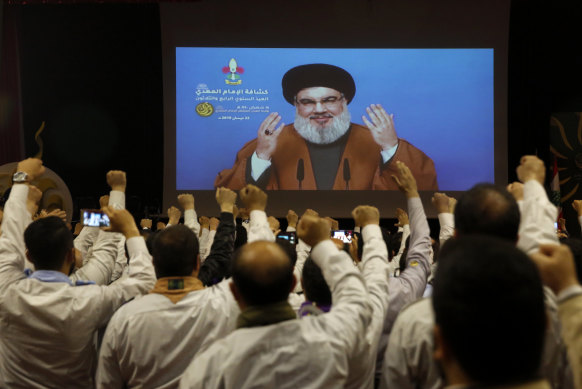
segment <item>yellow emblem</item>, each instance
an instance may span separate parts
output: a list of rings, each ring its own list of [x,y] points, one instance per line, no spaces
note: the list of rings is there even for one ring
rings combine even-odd
[[[419,265],[418,261],[414,260],[410,262],[409,265],[409,266],[414,267],[418,266]]]
[[[213,114],[214,110],[214,108],[211,103],[206,102],[202,102],[196,106],[196,111],[200,116],[204,117],[208,117]]]

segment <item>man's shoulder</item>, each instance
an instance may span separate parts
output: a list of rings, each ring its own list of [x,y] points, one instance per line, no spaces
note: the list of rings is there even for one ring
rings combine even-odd
[[[409,326],[414,323],[418,323],[419,324],[423,323],[432,325],[434,322],[434,315],[432,305],[432,299],[429,297],[425,298],[422,298],[408,304],[403,307],[397,318],[397,321],[400,325]]]

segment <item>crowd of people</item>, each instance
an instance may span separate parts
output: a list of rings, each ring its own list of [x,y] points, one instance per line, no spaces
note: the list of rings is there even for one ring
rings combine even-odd
[[[390,388],[553,388],[582,388],[582,241],[556,234],[557,208],[549,201],[544,187],[545,165],[536,156],[524,156],[517,168],[518,181],[506,187],[480,183],[455,199],[437,192],[432,199],[440,225],[439,237],[433,241],[415,178],[406,164],[397,161],[394,181],[407,201],[407,210],[397,210],[399,231],[393,234],[380,227],[379,209],[364,203],[353,210],[354,233],[351,244],[330,237],[338,222],[309,209],[300,216],[290,209],[284,233],[279,220],[266,214],[268,194],[251,184],[236,192],[223,187],[216,190],[218,217],[197,216],[193,195],[180,194],[177,207],[169,208],[167,226],[144,219],[138,224],[125,208],[126,174],[112,170],[105,176],[111,192],[99,201],[111,224],[104,228],[78,225],[72,230],[63,212],[37,209],[43,193],[32,184],[45,171],[41,160],[32,158],[19,162],[12,187],[0,217],[0,387],[5,388]],[[574,205],[582,221],[582,201],[574,201]]]

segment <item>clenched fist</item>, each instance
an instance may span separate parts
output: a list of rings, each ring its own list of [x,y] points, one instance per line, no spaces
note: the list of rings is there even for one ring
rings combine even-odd
[[[250,211],[256,210],[265,211],[266,207],[267,199],[267,194],[259,188],[253,185],[249,184],[242,189],[239,193],[241,200],[246,207]]]
[[[372,206],[362,205],[356,207],[352,212],[352,216],[354,219],[356,225],[363,227],[370,224],[379,225],[380,216],[377,208]]]

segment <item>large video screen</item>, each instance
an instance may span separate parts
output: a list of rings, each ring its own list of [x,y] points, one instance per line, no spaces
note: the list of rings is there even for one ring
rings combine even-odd
[[[246,183],[257,183],[270,190],[398,190],[391,179],[397,159],[407,163],[417,178],[420,190],[464,191],[479,182],[494,182],[494,49],[329,49],[176,47],[176,185],[178,190],[213,190],[217,185],[239,189]],[[264,143],[274,149],[268,153],[255,153],[265,148]],[[330,98],[336,102],[324,104],[315,101]]]
[[[238,190],[250,182],[268,191],[267,213],[282,218],[290,208],[300,214],[309,207],[325,215],[348,218],[355,205],[368,204],[378,207],[382,217],[394,217],[396,207],[406,208],[406,200],[392,180],[397,160],[407,163],[417,180],[427,216],[437,216],[429,201],[436,190],[457,197],[477,182],[507,183],[507,81],[509,2],[502,0],[429,0],[390,2],[379,0],[358,0],[274,2],[255,0],[225,8],[219,1],[201,0],[194,2],[160,3],[164,83],[164,208],[175,205],[178,193],[193,192],[199,214],[214,215],[218,212],[214,192],[218,185]]]

